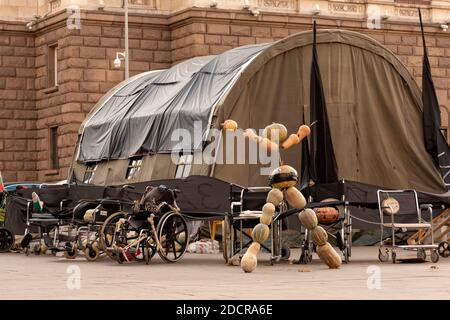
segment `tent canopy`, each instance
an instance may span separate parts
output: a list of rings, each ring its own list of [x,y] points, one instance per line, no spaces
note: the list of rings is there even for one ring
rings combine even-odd
[[[179,144],[171,139],[172,132],[177,129],[194,130],[194,121],[201,121],[204,134],[210,121],[214,106],[226,89],[243,67],[247,61],[269,45],[261,44],[236,48],[223,55],[199,57],[185,61],[169,69],[155,73],[149,72],[120,88],[112,94],[110,98],[93,112],[84,123],[84,131],[78,160],[83,162],[125,158],[137,153],[147,152],[158,153],[166,153],[178,150],[198,150],[202,145],[194,145],[194,140],[186,144]]]
[[[261,129],[273,122],[284,123],[291,134],[296,131],[304,116],[309,124],[309,84],[311,65],[312,32],[308,31],[296,34],[274,43],[236,48],[217,56],[200,57],[188,60],[167,70],[147,73],[115,88],[100,101],[82,125],[76,163],[127,158],[137,153],[159,154],[175,151],[179,148],[170,138],[174,129],[183,128],[192,132],[194,120],[201,120],[204,140],[209,127],[217,127],[226,119],[235,119],[241,128]],[[422,102],[419,88],[406,68],[393,53],[376,41],[364,35],[352,31],[319,29],[317,33],[317,49],[330,125],[339,173],[339,178],[391,188],[411,188],[440,195],[446,191],[441,176],[424,146],[422,120]],[[216,164],[213,177],[247,186],[267,185],[267,177],[260,174],[261,165],[247,164]],[[293,147],[282,154],[283,162],[300,169],[301,149]],[[201,145],[181,145],[184,149],[201,150]]]

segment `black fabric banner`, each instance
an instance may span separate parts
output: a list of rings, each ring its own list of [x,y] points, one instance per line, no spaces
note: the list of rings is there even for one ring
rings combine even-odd
[[[436,165],[439,166],[443,179],[447,189],[450,190],[450,148],[446,140],[440,131],[441,122],[440,109],[431,73],[431,69],[428,57],[424,31],[421,12],[419,7],[419,16],[422,35],[424,53],[423,58],[422,94],[423,112],[423,129],[425,148],[432,157]]]
[[[437,165],[439,163],[438,158],[439,151],[438,150],[438,138],[441,122],[439,105],[431,73],[431,69],[428,57],[422,20],[421,12],[419,7],[419,16],[422,35],[424,55],[423,56],[422,92],[423,112],[423,123],[425,147]]]
[[[331,137],[323,87],[318,61],[316,45],[316,23],[314,20],[312,59],[310,89],[311,126],[311,158],[310,162],[311,166],[311,178],[317,183],[329,183],[338,181],[337,165]]]

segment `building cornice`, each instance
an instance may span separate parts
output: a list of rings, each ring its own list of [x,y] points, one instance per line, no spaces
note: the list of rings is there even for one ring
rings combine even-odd
[[[169,15],[142,13],[130,13],[129,18],[129,26],[167,29],[175,29],[195,22],[204,23],[217,23],[249,25],[272,26],[291,28],[311,26],[314,17],[319,27],[343,28],[356,30],[361,29],[367,29],[367,22],[366,18],[329,16],[314,16],[310,14],[280,12],[280,13],[263,11],[256,17],[242,10],[213,9],[205,8],[188,8]],[[44,33],[64,27],[70,15],[67,11],[63,10],[40,19],[33,26],[32,31],[28,30],[25,23],[14,21],[0,21],[0,32],[15,33],[28,33],[38,36]],[[116,11],[80,10],[80,25],[99,25],[122,26],[124,22],[123,13]],[[381,21],[380,29],[374,29],[375,32],[379,31],[420,32],[419,22],[412,20],[405,21],[393,20]],[[429,33],[439,33],[445,37],[450,36],[441,30],[440,24],[424,21],[425,31]]]

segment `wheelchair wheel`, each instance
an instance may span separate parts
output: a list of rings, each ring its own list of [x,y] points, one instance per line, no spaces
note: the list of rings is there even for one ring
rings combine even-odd
[[[113,248],[113,244],[115,244],[116,228],[116,223],[122,218],[126,217],[126,212],[116,212],[108,217],[102,225],[99,232],[100,246],[111,259],[116,260],[116,252]]]
[[[439,260],[439,254],[437,250],[433,250],[431,253],[431,260],[433,263],[437,263]]]
[[[41,244],[39,243],[40,244],[35,244],[33,247],[33,253],[36,255],[40,255],[41,253]]]
[[[78,254],[78,249],[76,244],[73,244],[67,243],[64,252],[64,257],[67,259],[75,259]]]
[[[182,258],[187,248],[188,240],[188,234],[187,225],[185,220],[182,215],[176,212],[168,212],[162,216],[157,226],[157,235],[161,245],[161,249],[157,251],[161,258],[166,262],[175,262]],[[177,236],[183,233],[184,231],[185,237],[184,241],[180,240]]]
[[[394,250],[391,254],[392,259],[392,263],[395,264],[396,264],[397,260],[396,253]]]
[[[346,246],[343,251],[344,261],[344,263],[348,264],[350,259],[349,247],[347,246]]]
[[[94,245],[89,245],[85,248],[84,252],[85,258],[89,261],[95,261],[98,257],[100,253],[99,249]]]
[[[5,228],[0,228],[0,252],[6,252],[10,250],[14,245],[15,240],[14,236],[11,231]]]
[[[418,249],[417,254],[417,258],[421,260],[426,260],[426,251],[423,249]]]
[[[446,258],[450,256],[450,245],[448,241],[444,241],[440,243],[438,247],[438,252],[442,257]]]
[[[301,264],[308,264],[312,262],[312,252],[308,249],[302,249],[302,250],[298,263]]]
[[[291,251],[289,247],[290,246],[284,245],[281,248],[281,259],[286,260],[290,259]]]

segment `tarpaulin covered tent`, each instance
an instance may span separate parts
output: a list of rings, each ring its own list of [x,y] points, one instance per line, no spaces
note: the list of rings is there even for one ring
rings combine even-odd
[[[273,122],[284,123],[290,132],[295,132],[304,117],[309,123],[309,82],[310,78],[312,31],[296,34],[274,43],[240,47],[216,56],[193,58],[166,70],[149,72],[135,77],[111,90],[94,108],[80,128],[80,137],[72,168],[72,180],[83,181],[86,173],[95,169],[95,176],[90,175],[93,184],[117,184],[174,178],[179,165],[171,160],[170,152],[202,153],[210,142],[209,128],[218,128],[225,119],[235,119],[241,128],[260,129]],[[367,36],[351,31],[322,29],[317,31],[317,49],[334,149],[340,178],[387,188],[413,188],[427,193],[442,195],[446,190],[439,171],[424,146],[421,93],[413,78],[395,55],[379,43]],[[246,186],[267,185],[267,177],[260,174],[260,164],[194,164],[189,166],[189,174],[209,175],[222,180]],[[183,128],[192,131],[195,119],[202,123],[202,143],[176,144],[170,139],[173,130]],[[290,164],[300,170],[301,149],[293,147],[282,155],[284,163]],[[126,174],[135,155],[142,156],[141,170],[128,181]]]

